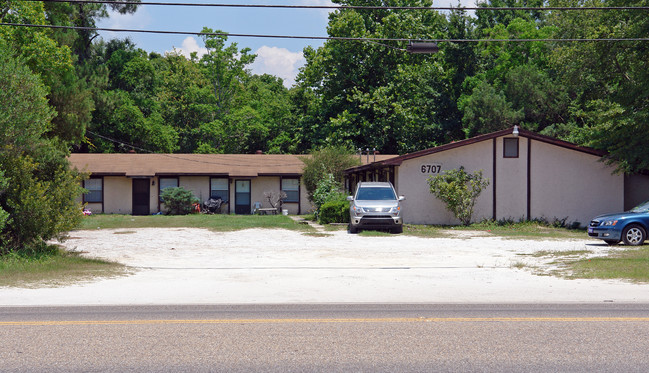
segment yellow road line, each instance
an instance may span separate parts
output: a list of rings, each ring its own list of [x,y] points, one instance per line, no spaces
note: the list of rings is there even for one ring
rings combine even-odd
[[[313,318],[297,319],[293,318],[281,319],[207,319],[185,320],[95,320],[53,321],[8,321],[0,322],[0,326],[53,326],[96,325],[163,325],[186,324],[287,324],[314,323],[435,323],[458,322],[462,323],[481,322],[649,322],[649,317],[494,317],[458,318],[451,317],[447,318],[430,318],[422,317],[420,318]]]

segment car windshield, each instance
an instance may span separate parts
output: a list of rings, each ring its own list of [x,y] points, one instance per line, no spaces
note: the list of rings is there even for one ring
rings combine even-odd
[[[395,194],[392,188],[388,187],[367,187],[365,188],[359,188],[357,195],[357,200],[395,200],[396,198]]]
[[[635,207],[630,211],[634,212],[649,212],[649,200],[642,203]]]

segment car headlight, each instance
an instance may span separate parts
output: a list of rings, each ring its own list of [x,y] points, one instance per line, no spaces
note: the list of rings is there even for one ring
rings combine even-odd
[[[390,213],[397,214],[400,212],[400,206],[395,206],[397,207],[392,207],[390,211]]]
[[[603,222],[602,226],[615,226],[617,224],[618,220],[609,220],[611,221],[607,221]]]

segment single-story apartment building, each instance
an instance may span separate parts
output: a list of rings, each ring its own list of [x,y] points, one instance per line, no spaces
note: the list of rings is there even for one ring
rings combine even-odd
[[[220,197],[223,202],[221,213],[250,214],[257,208],[271,208],[265,197],[265,192],[285,192],[287,196],[282,207],[290,214],[304,214],[314,209],[310,202],[301,176],[304,165],[300,158],[305,155],[250,154],[138,154],[134,153],[108,154],[87,154],[73,153],[69,158],[72,165],[80,171],[90,173],[90,178],[84,181],[84,187],[89,191],[81,197],[87,208],[94,213],[146,215],[165,211],[159,197],[163,189],[170,187],[182,187],[193,192],[194,196],[203,202],[212,197]],[[363,162],[379,161],[393,156],[382,155],[370,158],[363,158]]]
[[[570,224],[576,223],[585,227],[595,215],[626,210],[649,198],[649,175],[627,175],[616,173],[614,167],[603,162],[603,152],[514,127],[507,129],[448,144],[358,166],[345,171],[345,186],[351,193],[359,181],[392,181],[399,195],[407,197],[402,203],[404,223],[421,224],[460,224],[443,203],[430,193],[428,178],[448,170],[464,167],[467,172],[482,171],[489,184],[478,198],[474,210],[473,221],[488,219],[498,220],[511,219],[518,220],[545,219],[551,221],[558,219]]]

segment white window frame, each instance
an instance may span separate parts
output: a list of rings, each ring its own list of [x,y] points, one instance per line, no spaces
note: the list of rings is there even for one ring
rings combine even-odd
[[[84,181],[83,186],[88,192],[83,194],[83,199],[84,203],[103,203],[104,196],[103,195],[103,177],[92,177]],[[98,199],[87,198],[92,195],[92,196],[97,196],[98,194]]]
[[[287,198],[284,201],[284,203],[300,203],[300,177],[281,177],[281,190],[287,194]],[[292,185],[285,184],[285,180],[286,182],[290,181]],[[288,197],[292,195],[296,197],[293,199]]]
[[[226,177],[211,177],[210,182],[210,198],[215,194],[221,197],[223,203],[229,202],[229,179]],[[218,186],[221,188],[214,188]]]

